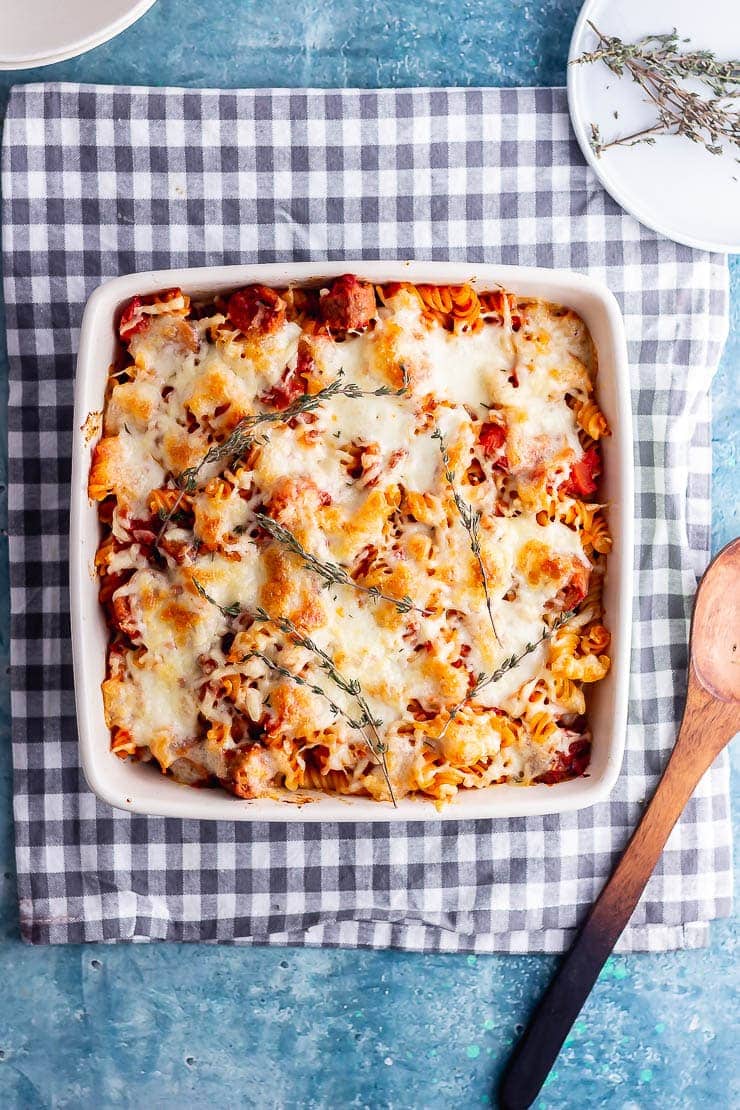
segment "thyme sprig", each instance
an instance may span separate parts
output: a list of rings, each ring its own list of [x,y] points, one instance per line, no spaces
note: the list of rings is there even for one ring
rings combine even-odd
[[[301,559],[303,566],[321,578],[325,589],[335,585],[348,586],[366,595],[374,602],[385,601],[393,605],[399,613],[406,613],[412,610],[428,616],[427,610],[414,604],[409,595],[399,598],[385,593],[376,587],[368,587],[358,583],[353,579],[345,568],[340,565],[327,560],[321,560],[305,548],[291,530],[264,513],[258,511],[255,516],[258,523],[272,538]]]
[[[242,663],[254,658],[261,660],[270,671],[283,677],[321,697],[328,703],[330,709],[334,714],[343,718],[352,728],[362,730],[362,724],[334,702],[322,687],[311,682],[295,672],[277,663],[264,652],[257,649],[251,649],[241,659]]]
[[[240,661],[244,662],[253,658],[261,660],[271,672],[291,681],[296,685],[307,689],[315,695],[324,699],[334,715],[342,718],[351,728],[360,732],[368,747],[372,752],[372,745],[361,719],[353,718],[348,712],[338,705],[334,701],[321,686],[311,682],[295,672],[277,663],[265,653],[257,649],[251,649]],[[389,784],[388,783],[392,798],[394,796]]]
[[[275,618],[258,606],[254,614],[257,620],[274,626],[318,659],[320,669],[325,672],[334,684],[354,700],[360,710],[360,718],[351,719],[352,726],[361,731],[370,751],[380,764],[393,805],[397,805],[392,786],[387,765],[388,746],[384,743],[378,730],[384,723],[381,719],[373,716],[358,679],[347,679],[338,669],[330,655],[322,649],[310,638],[304,635],[296,625],[286,617]],[[238,618],[245,610],[237,603],[223,607],[209,594],[194,576],[191,580],[199,594],[229,620]]]
[[[436,427],[432,434],[432,438],[437,440],[444,467],[444,475],[450,487],[453,499],[462,523],[468,535],[471,551],[477,562],[481,577],[487,610],[492,630],[497,641],[501,646],[501,641],[495,626],[492,609],[492,605],[487,574],[482,558],[480,542],[480,522],[482,513],[468,504],[457,489],[444,437],[440,429]]]
[[[358,706],[361,714],[357,725],[362,729],[369,728],[372,734],[363,731],[370,750],[379,761],[394,808],[396,803],[387,765],[387,758],[388,747],[383,741],[378,730],[384,723],[381,718],[374,717],[357,678],[349,679],[340,672],[331,656],[317,645],[311,638],[304,635],[293,622],[286,618],[274,618],[263,609],[257,607],[256,616],[258,620],[272,625],[293,639],[297,644],[317,657],[319,668],[326,673],[335,685],[353,699]]]
[[[197,465],[187,468],[175,477],[176,484],[183,493],[194,494],[197,489],[197,479],[202,469],[208,464],[241,457],[249,451],[256,441],[244,428],[237,426],[233,432],[224,441],[211,447],[201,459]]]
[[[498,681],[507,673],[518,666],[526,657],[535,651],[540,644],[549,639],[564,625],[576,615],[579,609],[575,608],[557,615],[551,626],[545,628],[542,634],[536,641],[527,643],[521,653],[513,654],[503,661],[501,665],[492,672],[479,672],[473,685],[468,692],[449,712],[448,718],[439,734],[434,740],[441,740],[444,736],[451,723],[463,707],[476,697],[481,690]]]
[[[640,87],[657,110],[657,117],[653,123],[635,132],[604,141],[597,123],[591,123],[591,146],[597,157],[613,146],[633,146],[641,143],[654,144],[658,135],[677,134],[704,145],[705,149],[715,155],[724,153],[719,140],[724,139],[740,147],[740,113],[731,103],[740,93],[740,60],[719,61],[710,50],[681,51],[680,45],[691,40],[680,38],[675,28],[671,33],[645,36],[631,43],[624,42],[620,37],[603,34],[592,22],[587,21],[599,40],[597,48],[574,59],[574,65],[601,61],[620,78],[626,71]],[[681,84],[689,78],[702,83],[711,95],[703,95]]]
[[[355,383],[344,381],[344,372],[341,368],[332,382],[313,394],[304,393],[299,396],[284,409],[263,411],[243,418],[235,427],[229,437],[220,444],[212,446],[197,465],[186,469],[176,479],[177,486],[192,494],[197,487],[197,478],[204,465],[235,456],[241,457],[254,441],[250,433],[261,424],[286,423],[298,415],[315,411],[328,400],[340,395],[355,399],[370,396],[402,396],[408,387],[408,376],[406,368],[402,366],[403,384],[398,390],[386,385],[373,390],[364,390]]]
[[[158,543],[169,522],[179,507],[185,494],[196,493],[198,476],[205,466],[228,459],[232,460],[243,457],[258,440],[250,433],[261,424],[286,423],[299,414],[313,412],[325,402],[339,395],[355,399],[367,396],[402,396],[408,388],[408,373],[406,367],[401,364],[402,384],[398,390],[386,385],[373,390],[363,390],[355,383],[343,381],[344,371],[340,368],[335,379],[314,394],[303,393],[284,409],[263,411],[243,418],[224,441],[211,447],[196,465],[187,468],[173,478],[180,492],[169,512],[165,516],[157,537]]]
[[[156,542],[158,544],[169,524],[177,512],[186,494],[194,494],[197,489],[197,479],[202,469],[208,464],[242,456],[248,452],[257,440],[238,425],[223,443],[212,446],[195,466],[190,467],[174,477],[175,484],[179,491],[178,495],[169,510],[164,513]]]

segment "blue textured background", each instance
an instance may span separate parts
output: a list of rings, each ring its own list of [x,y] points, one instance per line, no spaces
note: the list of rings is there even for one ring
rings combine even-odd
[[[7,679],[0,704],[0,1107],[348,1107],[436,1108],[485,1106],[517,1032],[556,964],[552,958],[436,956],[372,952],[239,949],[153,945],[33,950],[20,945],[15,901]],[[527,85],[564,84],[568,40],[580,4],[574,0],[466,0],[454,6],[440,0],[274,0],[266,5],[229,0],[160,0],[142,20],[113,42],[75,60],[31,72],[0,74],[0,114],[10,83],[43,79],[230,87],[242,86]],[[740,1106],[740,1083],[736,1064],[738,1012],[737,925],[717,922],[710,950],[660,955],[611,958],[544,1089],[537,1107],[679,1108]],[[738,441],[737,368],[740,358],[740,258],[732,269],[733,328],[714,393],[714,549],[740,532],[735,462]],[[3,458],[0,617],[0,676],[7,674],[8,644],[7,546],[4,537],[5,462]],[[0,320],[0,418],[4,426],[7,368]],[[737,785],[740,751],[736,743],[733,778]]]

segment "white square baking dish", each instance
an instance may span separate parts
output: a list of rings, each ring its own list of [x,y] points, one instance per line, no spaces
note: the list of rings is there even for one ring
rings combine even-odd
[[[82,767],[89,785],[101,800],[126,811],[162,816],[235,821],[369,821],[474,819],[537,815],[579,809],[607,798],[617,778],[623,755],[629,679],[633,560],[633,460],[629,372],[621,311],[612,293],[596,279],[573,272],[509,266],[410,262],[344,262],[253,265],[146,272],[107,280],[89,297],[82,322],[76,376],[72,474],[70,550],[71,623],[77,717]],[[599,373],[596,395],[612,429],[612,437],[604,440],[604,491],[615,546],[608,563],[604,600],[606,619],[612,634],[612,667],[607,677],[592,688],[588,709],[593,741],[592,759],[587,776],[549,786],[500,785],[461,793],[440,812],[431,799],[401,799],[397,807],[367,798],[304,794],[311,801],[298,802],[296,798],[242,800],[219,789],[197,789],[176,783],[150,764],[124,762],[111,753],[100,686],[105,676],[108,629],[99,602],[93,563],[100,535],[96,506],[87,499],[87,478],[96,435],[89,432],[103,408],[108,369],[116,348],[115,314],[130,297],[178,285],[196,299],[252,283],[279,286],[295,283],[322,284],[348,271],[374,283],[398,281],[446,284],[472,283],[479,289],[502,287],[520,295],[542,298],[568,306],[580,314],[589,328],[598,353]]]

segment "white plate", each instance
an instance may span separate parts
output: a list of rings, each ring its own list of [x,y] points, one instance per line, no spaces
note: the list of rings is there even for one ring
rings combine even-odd
[[[617,77],[602,62],[568,66],[568,99],[572,123],[581,149],[606,190],[627,211],[650,228],[678,242],[703,249],[726,252],[740,252],[740,167],[737,148],[728,145],[722,156],[709,154],[704,147],[681,136],[660,136],[652,146],[614,147],[597,158],[590,147],[591,122],[599,123],[602,138],[630,134],[653,121],[656,112],[644,101],[644,94],[628,75]],[[631,41],[650,33],[667,33],[676,27],[682,37],[690,37],[692,48],[709,48],[721,59],[740,58],[740,6],[737,0],[712,0],[703,4],[690,0],[587,0],[575,25],[568,61],[594,48],[598,40],[586,20],[591,20],[602,33]]]
[[[124,810],[155,815],[219,820],[342,821],[473,819],[535,815],[579,809],[605,799],[616,781],[622,760],[626,722],[632,607],[633,517],[633,466],[629,372],[621,312],[612,293],[596,279],[572,272],[507,266],[411,262],[344,262],[255,265],[142,273],[113,279],[100,286],[88,300],[82,323],[77,367],[72,464],[70,562],[71,615],[75,694],[82,766],[89,786],[103,801]],[[394,281],[449,283],[474,282],[479,289],[503,287],[525,296],[541,297],[571,307],[583,317],[596,346],[599,363],[599,400],[614,434],[604,441],[604,499],[610,504],[610,526],[616,542],[608,564],[604,602],[612,637],[612,667],[590,696],[588,708],[594,747],[588,776],[552,785],[516,786],[506,784],[462,792],[440,813],[431,799],[403,798],[397,806],[361,797],[338,797],[301,790],[301,798],[242,800],[215,789],[199,789],[179,784],[148,764],[121,761],[111,752],[101,692],[109,633],[99,602],[94,560],[99,538],[97,506],[88,500],[87,481],[94,442],[84,431],[88,414],[103,410],[108,367],[115,354],[114,319],[129,297],[179,285],[192,296],[209,296],[255,282],[281,287],[291,283],[322,283],[348,271],[375,283]]]
[[[102,44],[120,33],[142,16],[154,4],[153,0],[53,0],[0,0],[2,6],[0,41],[0,69],[13,70],[46,65],[74,57]]]

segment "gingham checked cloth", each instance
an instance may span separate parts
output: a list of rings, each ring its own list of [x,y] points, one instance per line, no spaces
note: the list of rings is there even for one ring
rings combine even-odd
[[[561,950],[602,884],[651,793],[674,739],[683,696],[688,618],[697,575],[708,559],[710,504],[709,387],[727,328],[727,275],[724,259],[676,245],[640,226],[603,193],[570,135],[564,90],[188,91],[39,84],[13,89],[5,123],[2,171],[4,270],[10,364],[10,545],[12,588],[12,693],[18,881],[23,935],[31,942],[164,939],[474,951]],[[636,603],[628,743],[621,777],[610,801],[577,814],[530,819],[395,825],[219,824],[129,816],[95,801],[79,771],[71,670],[67,597],[68,493],[75,351],[84,301],[102,278],[157,267],[344,257],[446,259],[567,267],[596,273],[615,291],[624,310],[630,349],[637,463]],[[675,832],[620,947],[656,949],[705,944],[709,920],[729,912],[731,873],[727,759],[708,772]]]

